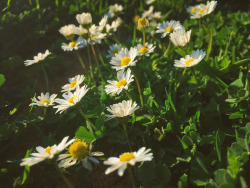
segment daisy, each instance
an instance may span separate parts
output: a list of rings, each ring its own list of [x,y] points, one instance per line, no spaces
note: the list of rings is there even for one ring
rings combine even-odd
[[[86,85],[82,87],[77,86],[76,91],[73,93],[69,91],[70,92],[65,93],[62,95],[64,99],[60,99],[58,98],[54,101],[60,105],[54,106],[54,108],[58,108],[57,109],[56,113],[59,112],[61,113],[69,108],[73,106],[80,101],[85,94],[86,94],[89,89],[88,90]]]
[[[128,164],[134,166],[136,162],[138,162],[151,161],[153,158],[153,153],[148,153],[152,150],[151,149],[147,149],[147,151],[145,147],[141,147],[137,152],[124,153],[117,158],[118,157],[112,157],[108,158],[108,160],[103,162],[106,165],[111,165],[105,172],[106,176],[107,175],[118,169],[118,174],[119,176],[123,176],[124,172],[126,169]]]
[[[154,6],[150,6],[149,9],[149,10],[143,12],[142,17],[142,18],[146,18],[150,16],[153,12],[154,8]]]
[[[124,70],[125,69],[118,71],[117,74],[118,81],[113,81],[109,80],[107,81],[109,84],[105,86],[105,92],[106,90],[107,94],[112,93],[113,95],[117,93],[119,95],[122,90],[124,89],[128,90],[128,87],[131,82],[134,81],[133,77],[135,76],[131,75],[131,71],[129,68],[126,73]]]
[[[106,27],[106,31],[109,35],[110,34],[116,31],[119,26],[119,25],[118,21],[113,21],[111,25],[107,24]]]
[[[172,21],[168,21],[158,24],[156,33],[164,33],[161,36],[161,38],[163,38],[168,34],[172,33],[172,32],[177,30],[180,29],[184,29],[182,25],[181,25],[179,21],[171,20]]]
[[[154,0],[146,0],[146,4],[148,5],[153,3],[154,2],[156,1]]]
[[[133,104],[132,100],[124,100],[120,103],[111,105],[110,107],[107,107],[107,111],[108,111],[113,115],[106,115],[107,119],[105,120],[109,120],[116,117],[120,117],[118,118],[124,117],[130,115],[135,111],[140,108],[135,101]]]
[[[69,43],[68,44],[64,43],[63,42],[61,48],[65,51],[69,51],[78,50],[78,49],[83,47],[80,42],[77,42],[73,41]]]
[[[89,36],[90,34],[89,39],[90,40],[94,43],[93,44],[97,43],[101,43],[101,40],[105,38],[106,36],[106,34],[102,33],[99,31],[97,26],[93,24],[90,28],[89,31]]]
[[[191,30],[187,31],[187,32],[183,29],[179,29],[170,34],[170,39],[175,46],[183,47],[187,45],[190,40],[191,32]]]
[[[32,106],[34,105],[46,107],[54,105],[55,104],[53,104],[57,95],[58,94],[52,94],[50,97],[48,91],[44,96],[44,93],[41,93],[41,96],[36,97],[38,98],[38,100],[35,98],[32,99],[31,97],[32,103],[29,105]]]
[[[99,161],[92,156],[101,156],[105,155],[101,152],[91,152],[92,147],[92,143],[91,142],[89,147],[86,142],[81,142],[80,140],[76,140],[73,144],[71,144],[68,151],[69,151],[69,154],[63,154],[59,155],[58,160],[61,160],[59,164],[57,165],[61,168],[66,168],[71,166],[77,163],[82,162],[83,167],[84,167],[89,170],[92,170],[92,167],[89,161],[91,161],[97,164],[99,164]]]
[[[67,39],[70,40],[74,38],[75,30],[76,26],[73,24],[68,24],[70,25],[66,25],[60,28],[59,32]]]
[[[42,53],[38,53],[38,55],[36,56],[34,56],[34,60],[27,60],[23,61],[26,63],[23,63],[27,66],[30,66],[31,65],[39,62],[43,60],[49,55],[52,53],[48,51],[50,50],[46,50],[44,54]]]
[[[75,34],[80,36],[85,39],[88,39],[89,38],[88,31],[88,30],[84,28],[80,25],[80,26],[75,28],[74,33]]]
[[[92,23],[92,18],[90,13],[83,13],[81,14],[77,14],[76,17],[77,21],[81,26],[85,28],[86,27],[88,28]]]
[[[191,15],[191,19],[200,18],[204,17],[206,15],[210,14],[215,8],[217,4],[217,1],[211,1],[210,3],[208,0],[206,5],[202,4],[199,5],[193,9],[192,10]],[[194,9],[196,8],[197,8],[198,9]],[[194,10],[196,11],[193,11]]]
[[[148,44],[150,43],[146,42],[144,47],[142,44],[138,44],[136,47],[138,51],[138,56],[144,56],[142,55],[149,56],[149,54],[153,52],[155,48],[156,47],[152,45],[154,44]]]
[[[139,19],[138,20],[137,29],[139,30],[143,30],[150,25],[149,24],[149,23],[147,18],[141,18]]]
[[[72,140],[68,141],[69,136],[66,137],[65,136],[59,145],[55,145],[44,148],[40,146],[36,147],[37,153],[33,153],[29,155],[31,155],[31,157],[22,159],[22,163],[19,165],[22,166],[26,165],[30,166],[34,165],[47,159],[51,159],[55,157],[54,156],[62,151],[76,140],[74,139],[70,139]]]
[[[161,17],[161,12],[156,12],[148,16],[148,19],[151,20],[155,20],[155,21],[159,20],[162,16]]]
[[[105,15],[104,16],[99,23],[98,29],[101,33],[103,31],[106,26],[106,25],[108,21],[108,17],[109,16]]]
[[[197,65],[204,57],[207,54],[201,50],[197,49],[199,50],[193,51],[191,55],[186,55],[185,58],[181,58],[180,60],[175,60],[174,65],[175,67],[179,67],[183,68],[190,67]]]
[[[128,48],[122,49],[113,57],[112,58],[110,64],[114,65],[111,67],[115,69],[118,70],[124,69],[129,66],[135,66],[137,61],[135,61],[135,59],[138,53],[136,48],[132,48],[132,46],[128,52]]]
[[[188,7],[187,10],[188,13],[193,14],[198,11],[200,11],[198,10],[202,8],[199,8],[205,4],[198,4],[200,5],[190,6]]]
[[[115,45],[111,45],[109,48],[108,52],[109,54],[105,57],[109,58],[115,56],[115,54],[117,54],[122,48],[122,46],[118,44],[114,44]]]
[[[121,5],[116,4],[114,5],[110,5],[109,7],[109,11],[107,15],[108,17],[112,18],[116,16],[118,16],[118,14],[122,12],[123,8],[123,6]]]
[[[63,89],[62,92],[75,90],[83,81],[85,77],[83,76],[85,75],[78,75],[74,77],[67,79],[69,80],[69,84],[64,85],[62,88]]]

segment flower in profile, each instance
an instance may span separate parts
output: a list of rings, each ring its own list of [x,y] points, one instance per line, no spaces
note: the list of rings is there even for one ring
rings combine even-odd
[[[29,105],[32,106],[34,105],[46,107],[54,105],[55,104],[53,104],[57,95],[58,94],[53,94],[50,96],[48,92],[44,95],[44,93],[41,93],[41,96],[36,97],[38,98],[38,100],[35,98],[31,99],[32,101],[33,102]]]
[[[158,24],[156,33],[162,33],[161,38],[164,38],[166,35],[171,33],[179,29],[184,29],[182,25],[181,25],[179,21],[171,20],[172,21],[168,21]]]
[[[80,26],[75,28],[74,34],[78,35],[84,39],[86,39],[86,41],[89,37],[88,32],[88,30],[84,28],[80,25]]]
[[[117,71],[123,69],[124,69],[129,66],[135,66],[137,61],[135,61],[135,59],[138,53],[136,48],[132,48],[132,46],[128,52],[128,48],[122,49],[117,53],[116,53],[114,57],[112,57],[110,64],[114,65],[111,67],[117,70]]]
[[[84,75],[78,75],[74,77],[68,79],[69,83],[63,86],[62,89],[63,89],[62,92],[75,90],[84,80],[85,76],[84,78]]]
[[[33,57],[35,58],[32,60],[27,60],[23,61],[26,63],[23,63],[27,66],[30,66],[31,65],[39,62],[44,60],[47,56],[51,54],[52,53],[48,51],[50,50],[46,50],[44,54],[42,53],[38,53],[38,55]]]
[[[113,115],[106,115],[107,119],[105,120],[109,120],[116,117],[120,118],[125,117],[130,115],[135,111],[140,108],[135,101],[134,104],[132,100],[124,100],[120,103],[111,105],[110,107],[107,107],[107,111],[108,111]]]
[[[97,26],[93,24],[90,28],[89,31],[89,35],[90,33],[89,39],[93,44],[100,43],[102,42],[100,41],[106,37],[106,34],[104,33],[102,33],[99,31]]]
[[[122,46],[118,44],[114,44],[115,45],[111,45],[109,48],[108,52],[109,54],[105,57],[109,58],[115,56],[115,54],[117,54],[122,48]]]
[[[98,30],[98,31],[102,32],[106,26],[106,25],[108,21],[108,17],[109,16],[105,15],[104,16],[99,23]]]
[[[143,18],[147,18],[151,15],[152,15],[154,8],[154,6],[150,6],[149,9],[149,10],[143,12],[142,17]]]
[[[148,153],[152,150],[151,149],[147,149],[147,151],[145,147],[141,147],[137,152],[124,153],[117,158],[118,157],[111,157],[107,159],[109,160],[104,161],[104,164],[107,165],[111,165],[105,172],[106,176],[116,170],[118,170],[118,174],[119,176],[123,176],[124,172],[126,169],[128,164],[134,166],[136,162],[138,162],[151,161],[153,158],[153,153]]]
[[[60,28],[59,32],[68,40],[72,40],[74,37],[76,26],[73,24],[68,24],[70,25],[66,25]]]
[[[149,24],[149,23],[147,18],[141,18],[138,20],[137,29],[139,30],[143,30],[150,25]]]
[[[149,15],[148,19],[151,20],[157,21],[158,20],[162,17],[161,14],[161,12],[156,12],[154,13],[150,15]]]
[[[108,23],[106,26],[106,32],[109,34],[111,34],[116,31],[120,24],[119,25],[118,21],[113,21],[110,26]]]
[[[77,163],[82,162],[83,167],[84,167],[89,170],[92,170],[92,167],[89,161],[91,161],[97,164],[99,164],[99,161],[95,158],[92,156],[101,156],[105,155],[101,152],[91,152],[92,147],[92,143],[91,142],[89,146],[86,142],[81,142],[80,140],[76,140],[75,142],[71,144],[68,150],[70,152],[67,154],[60,154],[58,158],[58,160],[61,160],[59,164],[57,165],[61,168],[66,168],[71,166]]]
[[[217,1],[211,1],[210,3],[208,0],[206,6],[205,4],[201,4],[196,6],[190,7],[188,7],[187,11],[189,11],[191,15],[191,19],[201,18],[211,13],[215,8],[217,4]]]
[[[131,71],[128,67],[127,72],[123,71],[125,70],[123,69],[117,72],[117,75],[118,81],[113,81],[109,80],[107,81],[109,84],[105,86],[105,91],[108,93],[106,94],[112,93],[114,96],[114,94],[118,94],[118,96],[123,89],[129,90],[128,89],[128,87],[132,81],[134,81],[133,77],[135,76],[131,75]]]
[[[179,67],[183,68],[190,67],[197,65],[204,57],[207,54],[201,50],[197,49],[199,50],[193,51],[191,55],[186,55],[185,58],[181,58],[180,60],[175,60],[174,65],[175,67]]]
[[[187,31],[187,32],[183,29],[179,29],[170,34],[170,39],[175,46],[183,47],[187,45],[190,40],[191,32],[191,30]]]
[[[83,48],[83,47],[80,42],[73,41],[67,44],[66,43],[62,43],[62,44],[61,48],[65,51],[70,51],[77,50],[81,48]]]
[[[76,91],[73,93],[69,91],[69,92],[63,94],[62,97],[65,99],[61,99],[59,98],[55,99],[55,102],[59,104],[58,105],[53,107],[58,109],[57,110],[56,113],[59,112],[61,113],[71,107],[77,104],[87,92],[89,89],[88,90],[86,85],[82,87],[77,86]]]
[[[36,147],[37,153],[33,153],[29,155],[31,155],[31,157],[22,159],[22,163],[19,165],[22,166],[26,165],[30,166],[34,165],[47,159],[51,159],[55,157],[54,156],[58,154],[75,141],[75,139],[70,139],[72,140],[68,141],[69,136],[66,137],[65,136],[59,145],[55,145],[44,148],[40,146]]]
[[[110,19],[111,18],[118,16],[120,12],[121,13],[123,10],[123,6],[122,5],[114,4],[115,5],[110,5],[109,7],[109,11],[107,15]]]
[[[148,5],[151,4],[157,0],[146,0],[146,4]]]
[[[155,47],[155,46],[152,45],[154,44],[148,44],[150,43],[146,42],[144,47],[142,44],[138,44],[136,47],[138,51],[138,56],[144,56],[142,55],[148,56],[154,51]]]
[[[90,13],[83,13],[81,14],[77,14],[76,17],[78,23],[84,28],[86,28],[90,27],[90,26],[92,23],[92,18]]]

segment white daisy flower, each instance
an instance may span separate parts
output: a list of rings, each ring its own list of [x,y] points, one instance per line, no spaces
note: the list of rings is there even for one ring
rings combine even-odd
[[[44,148],[40,146],[36,147],[37,153],[33,153],[29,155],[32,157],[22,159],[22,164],[21,162],[20,166],[24,166],[26,165],[31,166],[43,161],[47,159],[51,159],[55,157],[54,156],[62,151],[72,143],[76,140],[74,139],[70,139],[72,140],[68,141],[69,136],[66,137],[65,136],[59,145],[55,145]]]
[[[148,56],[154,51],[155,47],[155,46],[152,45],[154,44],[148,44],[150,43],[146,42],[144,47],[142,44],[138,44],[136,47],[138,51],[138,56],[144,56],[142,55]]]
[[[92,143],[91,142],[89,147],[86,142],[81,142],[80,140],[76,140],[73,144],[71,144],[68,151],[69,151],[69,154],[63,154],[59,155],[58,160],[61,160],[59,164],[57,165],[61,168],[66,168],[71,166],[77,163],[82,162],[83,167],[84,167],[89,170],[92,170],[92,167],[89,161],[91,161],[97,164],[99,164],[99,161],[92,156],[101,156],[105,155],[101,152],[91,152],[92,147]]]
[[[183,68],[195,66],[196,65],[205,57],[206,53],[201,50],[197,49],[199,50],[193,51],[191,55],[186,55],[185,58],[181,58],[180,60],[175,60],[174,65],[175,67],[179,67]]]
[[[210,3],[208,0],[206,5],[202,4],[198,5],[198,6],[193,8],[191,12],[191,19],[201,18],[205,16],[206,15],[210,14],[215,8],[217,4],[217,1],[211,1]]]
[[[27,66],[30,66],[31,65],[39,62],[43,60],[49,55],[52,53],[48,51],[50,50],[46,50],[44,54],[42,53],[38,53],[38,55],[36,56],[34,56],[34,60],[27,60],[23,61],[26,63],[23,63]]]
[[[97,26],[93,24],[90,28],[89,30],[90,36],[89,40],[91,40],[93,44],[100,43],[102,42],[100,41],[106,37],[106,34],[102,33],[99,31]]]
[[[187,13],[193,14],[194,13],[198,11],[200,10],[198,9],[202,9],[200,7],[205,5],[203,4],[198,4],[200,5],[190,6],[187,8]]]
[[[172,33],[172,32],[177,30],[180,29],[184,29],[182,25],[181,25],[179,21],[171,20],[172,21],[168,21],[158,24],[156,33],[163,33],[161,37],[162,38],[163,38],[168,34]]]
[[[98,30],[98,31],[102,32],[106,26],[108,20],[108,16],[106,15],[104,15],[104,16],[99,23]]]
[[[153,153],[148,153],[152,150],[151,149],[147,149],[147,151],[145,147],[141,147],[137,152],[124,153],[117,158],[118,157],[112,157],[108,158],[108,160],[103,162],[106,165],[111,165],[105,172],[106,176],[116,170],[118,170],[118,174],[119,176],[123,176],[124,172],[126,169],[128,164],[134,166],[136,162],[138,162],[151,161],[153,158]]]
[[[88,34],[88,30],[84,28],[80,25],[80,26],[75,28],[74,33],[75,34],[80,36],[85,39],[88,39],[89,35]]]
[[[57,95],[58,94],[53,94],[50,96],[48,92],[44,95],[44,93],[41,93],[41,96],[36,97],[38,98],[38,100],[35,98],[32,99],[31,97],[32,103],[29,105],[32,106],[34,105],[46,107],[54,105],[55,104],[53,104]]]
[[[153,3],[154,2],[156,1],[154,0],[146,0],[146,4],[148,5]]]
[[[117,15],[123,11],[123,6],[122,5],[114,4],[115,5],[110,5],[109,7],[109,11],[107,15],[108,15],[108,17],[112,18],[116,16],[119,16]]]
[[[84,78],[84,75],[78,75],[74,77],[67,79],[69,80],[69,84],[64,85],[62,88],[62,92],[75,90],[84,80],[85,76]]]
[[[109,58],[115,56],[115,54],[117,54],[122,48],[122,46],[118,44],[114,44],[115,45],[111,45],[109,48],[108,52],[109,54],[105,57]]]
[[[86,85],[82,87],[77,86],[76,91],[73,93],[69,91],[70,92],[65,93],[62,95],[64,99],[60,99],[60,98],[55,99],[55,102],[59,104],[59,105],[53,107],[57,109],[56,113],[59,112],[61,113],[69,108],[73,106],[80,101],[85,94],[86,94],[89,89],[88,90]]]
[[[150,6],[149,9],[149,10],[143,12],[142,17],[143,18],[147,18],[151,15],[152,15],[154,8],[154,6]]]
[[[128,50],[127,48],[123,49],[122,49],[113,57],[112,58],[110,64],[114,65],[111,67],[117,70],[117,71],[123,69],[124,69],[129,66],[135,66],[137,61],[135,59],[138,54],[137,49],[131,47],[129,51]]]
[[[119,25],[118,21],[113,21],[111,25],[107,24],[106,27],[106,31],[109,35],[110,34],[114,32],[118,30],[116,29],[120,26]]]
[[[75,28],[77,27],[73,24],[68,24],[70,25],[66,25],[60,28],[59,32],[67,39],[69,39],[67,40],[73,39],[75,32]]]
[[[154,20],[156,21],[160,19],[161,19],[162,15],[161,17],[161,12],[156,12],[148,16],[149,21],[150,20]]]
[[[92,23],[92,18],[90,13],[84,13],[80,14],[77,14],[76,17],[78,23],[83,27],[87,27],[91,25]]]
[[[116,117],[120,117],[118,118],[124,117],[130,115],[135,111],[140,108],[135,101],[134,104],[132,100],[124,100],[120,103],[111,105],[110,107],[107,107],[107,111],[108,111],[113,115],[106,115],[107,119],[105,120],[109,120]]]
[[[109,84],[105,86],[105,92],[106,90],[107,94],[112,93],[114,96],[114,94],[118,94],[118,96],[123,89],[129,90],[128,89],[128,87],[132,81],[134,81],[133,77],[135,76],[131,75],[131,70],[128,68],[127,72],[123,71],[125,70],[123,69],[117,72],[117,75],[118,81],[113,81],[109,80],[107,81]]]
[[[183,29],[179,29],[170,34],[170,39],[175,46],[183,47],[187,45],[190,40],[191,32],[191,30],[187,31],[187,32]]]
[[[120,26],[123,22],[123,20],[119,17],[117,17],[115,21],[119,24],[117,25]]]
[[[64,43],[63,42],[61,48],[65,51],[69,51],[78,50],[78,49],[83,47],[80,42],[77,42],[73,41],[69,43],[68,44]]]

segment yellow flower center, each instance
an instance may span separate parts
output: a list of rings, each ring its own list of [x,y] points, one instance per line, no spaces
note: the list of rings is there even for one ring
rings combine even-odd
[[[129,161],[134,158],[136,157],[134,156],[133,152],[129,152],[131,153],[125,153],[120,156],[120,161]]]
[[[123,57],[123,59],[121,61],[121,66],[125,66],[128,65],[131,60],[131,58],[129,57],[125,57],[127,56]]]
[[[199,8],[195,7],[193,8],[192,8],[191,12],[193,13],[194,12]]]
[[[148,52],[148,48],[144,47],[140,49],[139,52],[142,53],[147,53]]]
[[[75,96],[71,97],[68,101],[69,103],[73,103],[74,104],[73,98],[74,100]]]
[[[68,86],[71,88],[74,88],[77,83],[77,81],[75,81],[71,82],[72,83]]]
[[[76,43],[77,42],[72,41],[74,42],[70,42],[69,46],[74,47],[75,47]]]
[[[45,152],[49,154],[51,154],[51,151],[52,147],[49,147],[45,149]]]
[[[199,12],[201,14],[207,9],[206,5],[203,10],[202,8]]]
[[[126,80],[123,79],[121,80],[117,83],[117,87],[120,88],[120,87],[125,85],[127,83]]]
[[[75,158],[83,158],[88,152],[87,147],[88,149],[88,144],[86,142],[82,142],[78,140],[79,141],[74,142],[69,148],[69,152],[72,157]]]
[[[97,38],[97,36],[93,36],[93,39],[96,40]]]
[[[184,63],[188,66],[189,66],[191,62],[192,62],[196,59],[192,58],[188,60]]]
[[[118,50],[117,49],[113,50],[112,54],[113,53],[114,54],[118,53]]]
[[[139,30],[143,29],[148,26],[149,26],[149,23],[147,19],[145,18],[140,18],[138,21],[138,28]]]
[[[47,105],[51,103],[50,102],[49,100],[41,100],[42,103],[47,103]]]
[[[168,32],[172,32],[173,31],[173,27],[169,26],[165,29],[167,33]]]

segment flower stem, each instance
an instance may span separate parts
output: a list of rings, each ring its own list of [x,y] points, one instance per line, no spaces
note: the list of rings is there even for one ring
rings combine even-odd
[[[57,162],[55,160],[55,165],[56,169],[60,175],[61,177],[68,187],[69,188],[74,188],[74,187],[71,183],[64,175],[62,171],[58,166]]]
[[[131,71],[135,78],[137,84],[138,90],[140,97],[141,105],[143,108],[143,100],[142,96],[139,82],[132,68],[131,67]]]
[[[98,130],[93,124],[87,117],[84,113],[80,107],[78,109],[80,113],[86,121],[90,124],[92,128],[96,131]]]
[[[197,89],[199,85],[199,81],[196,74],[195,75],[195,71],[192,67],[190,68],[194,76],[197,83]]]
[[[82,59],[78,52],[75,50],[75,52],[79,60],[79,61],[81,64],[83,68],[84,72],[86,72],[87,75],[88,73],[88,72]]]
[[[180,85],[180,83],[182,79],[186,72],[187,68],[185,68],[181,76],[177,85],[177,89]]]
[[[131,96],[130,95],[126,89],[124,89],[125,92],[129,99],[132,100]]]
[[[48,93],[49,91],[49,83],[47,74],[45,69],[43,65],[42,64],[42,68],[44,75],[46,83],[46,87]]]
[[[44,107],[44,119],[46,117],[47,111],[47,107]]]
[[[123,123],[123,126],[124,130],[127,140],[130,151],[132,152],[132,148],[130,143],[128,135],[127,128],[126,124]]]
[[[212,47],[212,29],[210,29],[209,25],[208,27],[209,41],[207,50],[206,61],[208,61]]]
[[[168,52],[171,46],[171,40],[169,38],[169,43],[167,48],[163,56],[167,55]]]
[[[132,169],[131,171],[131,167],[132,166],[128,165],[128,170],[131,183],[133,188],[136,188],[135,183],[133,176]]]
[[[99,55],[99,59],[100,59],[103,66],[107,69],[107,65],[105,63],[101,54],[98,46],[97,45],[97,50]]]
[[[145,30],[143,30],[143,47],[145,47],[145,40],[146,42],[145,35]]]
[[[93,72],[92,63],[90,54],[89,45],[87,41],[87,49],[88,53],[89,65],[91,77],[94,82]]]
[[[90,41],[92,50],[97,66],[98,70],[100,74],[102,81],[104,81],[103,78],[100,68],[99,64],[95,50],[93,45],[92,42],[91,43]]]

